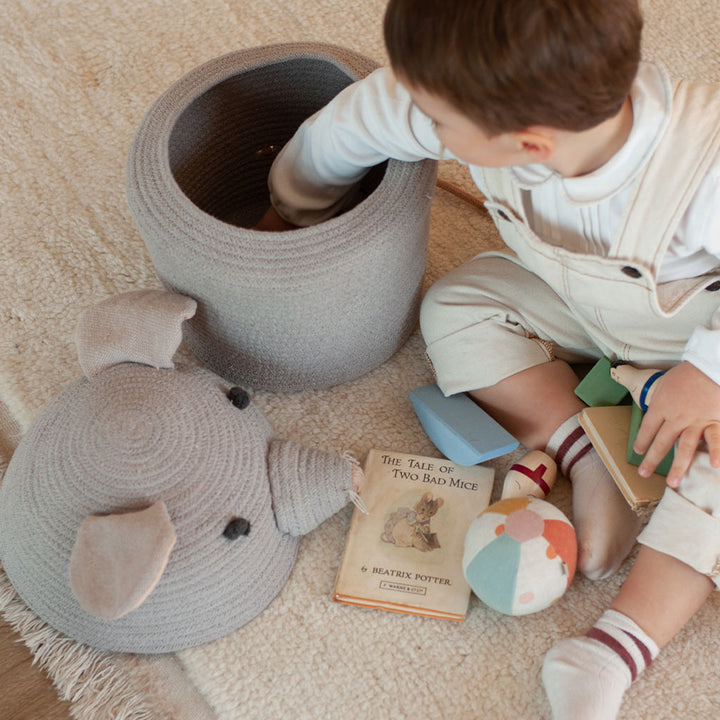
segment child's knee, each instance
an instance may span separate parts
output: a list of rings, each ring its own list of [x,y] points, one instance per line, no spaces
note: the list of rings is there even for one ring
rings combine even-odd
[[[457,313],[457,303],[451,299],[452,288],[442,279],[430,287],[423,297],[420,308],[420,329],[427,343],[447,334],[448,324],[453,323],[453,318]]]
[[[474,287],[459,277],[459,273],[451,273],[434,283],[426,292],[420,305],[420,327],[423,337],[428,345],[436,341],[469,332],[473,333],[488,321],[501,326],[505,324],[509,311],[507,307],[482,287]]]
[[[440,294],[437,288],[437,283],[429,288],[422,299],[420,307],[420,325],[423,336],[426,336],[426,330],[429,330],[437,324],[438,317],[442,312],[442,303],[440,299]]]

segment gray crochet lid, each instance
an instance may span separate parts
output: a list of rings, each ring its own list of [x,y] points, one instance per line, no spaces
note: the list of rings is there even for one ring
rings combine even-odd
[[[0,559],[19,595],[42,619],[64,634],[99,648],[144,653],[167,652],[213,640],[252,620],[282,588],[294,563],[298,539],[278,530],[272,509],[266,455],[273,428],[253,404],[240,411],[227,399],[227,387],[219,378],[202,369],[155,370],[126,362],[69,386],[47,408],[22,441],[12,459],[0,492]],[[178,537],[160,581],[143,604],[123,617],[108,622],[82,609],[70,588],[68,568],[78,528],[88,515],[141,509],[160,499],[165,503]],[[250,533],[229,541],[222,532],[238,516],[250,522]]]
[[[330,221],[285,233],[264,233],[249,229],[269,205],[267,176],[276,151],[289,140],[301,122],[348,85],[377,67],[371,59],[337,46],[319,43],[290,43],[238,51],[207,62],[180,79],[156,100],[139,126],[128,157],[127,190],[129,205],[157,272],[166,287],[193,297],[199,304],[198,314],[184,328],[186,343],[204,364],[231,382],[274,391],[292,391],[326,387],[355,379],[388,359],[415,329],[426,259],[430,203],[436,175],[436,162],[407,163],[391,160],[371,171],[356,189],[354,205]]]

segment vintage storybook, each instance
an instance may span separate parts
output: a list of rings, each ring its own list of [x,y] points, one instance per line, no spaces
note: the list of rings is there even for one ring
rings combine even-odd
[[[471,521],[489,505],[495,471],[490,467],[457,465],[448,460],[388,451],[370,450],[365,463],[366,485],[361,495],[369,515],[356,508],[351,521],[333,595],[335,601],[362,606],[461,621],[467,613],[471,591],[465,580],[462,569],[465,536]]]
[[[625,498],[635,511],[639,513],[655,505],[663,495],[666,484],[666,478],[656,472],[646,479],[638,474],[638,466],[627,461],[627,450],[633,406],[625,405],[618,406],[602,406],[585,408],[580,414],[579,419],[588,436]]]

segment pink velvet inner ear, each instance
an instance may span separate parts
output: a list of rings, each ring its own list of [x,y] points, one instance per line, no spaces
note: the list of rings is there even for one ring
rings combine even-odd
[[[140,606],[151,593],[161,578],[176,540],[176,535],[165,504],[160,501],[141,511],[118,514],[89,516],[81,523],[71,555],[69,570],[71,588],[81,607],[89,613],[104,620],[118,619]]]

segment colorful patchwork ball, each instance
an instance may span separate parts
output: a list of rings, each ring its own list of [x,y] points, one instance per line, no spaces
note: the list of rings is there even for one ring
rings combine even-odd
[[[476,595],[491,608],[508,615],[523,615],[543,610],[559,599],[569,587],[576,569],[577,545],[574,529],[564,513],[545,500],[532,497],[502,499],[490,506],[471,523],[466,536],[463,569],[468,583]]]

